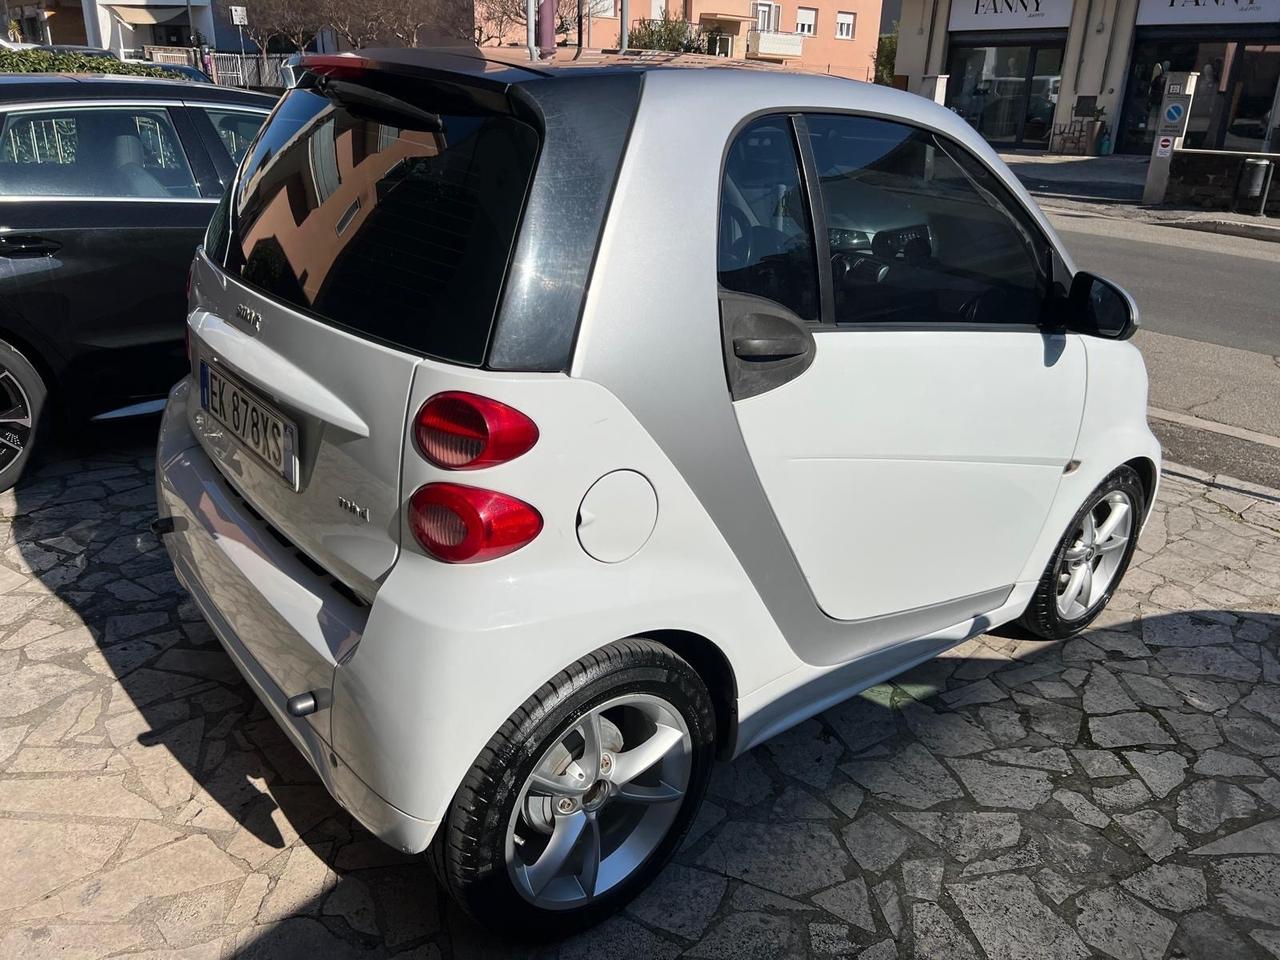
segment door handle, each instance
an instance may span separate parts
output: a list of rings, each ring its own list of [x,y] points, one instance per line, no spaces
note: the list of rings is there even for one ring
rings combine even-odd
[[[760,362],[781,360],[802,356],[808,351],[808,341],[804,336],[798,334],[778,337],[738,337],[733,340],[734,355],[743,360]]]
[[[0,257],[31,257],[52,255],[61,248],[61,243],[34,235],[0,234]]]

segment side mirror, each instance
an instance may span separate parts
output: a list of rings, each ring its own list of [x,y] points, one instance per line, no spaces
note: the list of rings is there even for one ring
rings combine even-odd
[[[1116,284],[1095,275],[1082,271],[1076,273],[1073,279],[1066,308],[1066,327],[1073,332],[1119,340],[1131,338],[1139,325],[1139,312],[1136,304],[1130,295]]]

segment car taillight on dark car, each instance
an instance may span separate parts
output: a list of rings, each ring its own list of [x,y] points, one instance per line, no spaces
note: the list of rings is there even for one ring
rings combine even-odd
[[[534,446],[539,436],[538,428],[530,418],[506,404],[466,392],[451,391],[437,394],[427,400],[417,415],[415,426],[415,439],[419,450],[430,462],[445,469],[470,470],[501,464],[521,456]]]
[[[494,491],[452,483],[432,483],[419,488],[411,498],[409,506],[409,523],[416,540],[433,557],[448,563],[469,563],[493,559],[515,551],[535,539],[543,527],[542,516],[535,508],[519,499]]]

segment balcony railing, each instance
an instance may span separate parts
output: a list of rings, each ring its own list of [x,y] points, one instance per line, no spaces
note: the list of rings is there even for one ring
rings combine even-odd
[[[751,30],[747,36],[747,57],[772,60],[797,59],[803,55],[803,35],[795,33],[788,33],[773,31]]]

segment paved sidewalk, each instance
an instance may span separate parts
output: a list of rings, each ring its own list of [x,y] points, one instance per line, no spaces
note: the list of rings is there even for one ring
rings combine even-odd
[[[1072,211],[1204,232],[1216,233],[1280,243],[1280,219],[1247,214],[1162,206],[1141,206],[1149,158],[1142,156],[1114,155],[1099,157],[1058,155],[1030,152],[1002,152],[999,156],[1046,210]]]
[[[538,955],[568,958],[770,958],[786,956],[889,958],[1267,958],[1280,949],[1280,499],[1169,477],[1125,586],[1094,630],[1064,645],[986,636],[814,720],[716,771],[711,798],[673,867],[620,918]],[[337,958],[402,956],[423,960],[524,956],[445,906],[420,859],[399,856],[352,825],[253,699],[172,577],[147,524],[152,514],[151,460],[140,456],[101,456],[53,465],[0,504],[0,952],[0,958]]]

